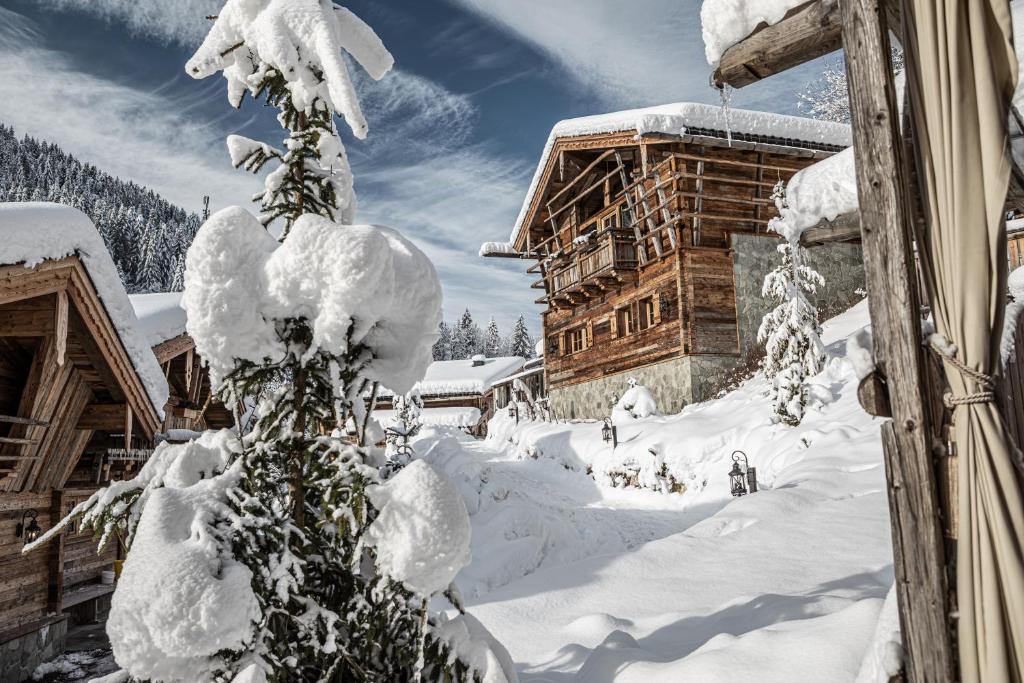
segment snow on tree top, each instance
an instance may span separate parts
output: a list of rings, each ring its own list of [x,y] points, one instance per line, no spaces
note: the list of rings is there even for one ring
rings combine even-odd
[[[791,9],[806,3],[806,0],[704,0],[701,10],[702,33],[707,61],[713,66],[717,66],[724,52],[750,35],[761,25],[772,25],[778,23]]]
[[[485,358],[482,364],[475,365],[472,359],[440,361],[435,361],[430,364],[424,377],[416,386],[422,396],[443,396],[484,394],[498,381],[522,369],[526,359],[516,356]],[[391,391],[382,388],[378,395],[387,396],[393,395]]]
[[[730,108],[700,103],[682,102],[569,119],[558,122],[550,133],[508,243],[515,245],[526,218],[557,139],[587,135],[633,131],[639,136],[650,133],[681,135],[692,129],[727,131],[733,134],[749,134],[807,143],[847,147],[852,141],[849,125],[845,124],[786,115]]]
[[[79,210],[59,204],[40,202],[21,202],[17,203],[0,203],[0,264],[23,264],[30,269],[47,260],[77,255],[87,272],[147,393],[149,400],[160,417],[169,395],[167,382],[144,334],[140,332],[138,320],[112,258],[91,220]]]
[[[268,67],[289,72],[289,90],[297,109],[302,110],[318,96],[346,120],[356,137],[365,138],[367,127],[342,52],[346,51],[377,81],[393,67],[393,58],[374,31],[350,11],[329,1],[311,0],[272,0],[260,2],[245,0],[228,0],[220,11],[214,24],[206,38],[186,65],[187,72],[197,78],[204,78],[221,69],[228,81],[229,99],[234,106],[238,106],[254,72]]]
[[[164,293],[136,294],[128,296],[139,322],[139,329],[152,347],[179,336],[186,333],[186,312],[181,306],[182,292],[168,292]]]

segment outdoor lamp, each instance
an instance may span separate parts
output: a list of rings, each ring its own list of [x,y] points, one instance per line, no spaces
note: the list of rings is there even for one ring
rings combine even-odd
[[[37,540],[42,533],[42,529],[37,522],[37,518],[38,512],[34,509],[28,509],[23,513],[22,520],[16,527],[15,533],[17,538],[22,538],[25,546]],[[30,518],[27,524],[26,523],[26,518]]]
[[[608,442],[612,442],[614,449],[617,445],[617,429],[611,422],[611,418],[605,418],[601,431],[603,441]]]
[[[756,468],[749,466],[748,460],[746,455],[742,450],[737,450],[732,453],[733,466],[729,473],[731,492],[733,496],[738,497],[750,493],[757,492]],[[742,469],[739,464],[741,456],[744,464]]]
[[[747,491],[745,483],[745,475],[739,465],[738,459],[734,456],[734,463],[729,473],[731,493],[733,497],[739,497],[745,495]]]
[[[515,419],[516,423],[519,423],[518,408],[517,404],[514,400],[509,402],[508,407],[509,417]]]

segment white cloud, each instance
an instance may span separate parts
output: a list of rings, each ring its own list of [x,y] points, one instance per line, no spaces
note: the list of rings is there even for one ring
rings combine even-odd
[[[224,0],[36,0],[41,6],[57,9],[88,12],[110,22],[118,22],[134,33],[158,39],[163,42],[173,42],[188,46],[198,45],[210,24],[206,17],[217,13],[223,5]]]
[[[434,260],[444,283],[447,315],[453,317],[468,306],[479,319],[494,314],[505,330],[520,313],[527,313],[531,329],[540,329],[528,278],[521,273],[526,264],[479,259],[476,254],[480,241],[503,239],[510,231],[532,169],[481,146],[468,145],[476,112],[471,100],[422,77],[398,71],[377,83],[361,78],[360,91],[371,129],[367,141],[351,146],[360,206],[359,220],[385,223],[405,232]],[[146,92],[80,71],[69,55],[35,46],[43,42],[31,20],[0,7],[0,119],[22,133],[45,139],[110,173],[154,189],[170,201],[192,210],[200,209],[203,194],[212,194],[214,207],[246,203],[259,181],[230,167],[223,140],[226,133],[239,128],[241,115],[228,108],[221,78],[199,85],[184,77]],[[214,122],[204,118],[195,94],[219,100],[225,115]]]

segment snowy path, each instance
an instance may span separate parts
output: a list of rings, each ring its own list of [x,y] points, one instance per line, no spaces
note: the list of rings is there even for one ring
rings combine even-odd
[[[804,424],[795,430],[770,423],[758,379],[722,398],[672,416],[637,422],[644,435],[613,454],[601,443],[594,423],[492,423],[492,438],[483,443],[426,429],[416,449],[455,480],[467,503],[473,526],[473,562],[456,578],[471,610],[509,650],[525,683],[680,682],[886,681],[884,670],[894,658],[888,643],[897,624],[889,592],[893,581],[889,522],[877,421],[866,415],[856,402],[856,378],[845,359],[845,338],[867,323],[863,305],[826,325],[826,343],[833,358],[814,386],[815,401]],[[609,488],[584,473],[617,462],[649,460],[657,453],[689,488],[683,495]],[[744,448],[758,468],[762,491],[740,499],[729,498],[726,475],[732,448]]]

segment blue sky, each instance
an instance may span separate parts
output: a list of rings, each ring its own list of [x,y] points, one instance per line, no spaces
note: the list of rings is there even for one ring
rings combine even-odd
[[[541,324],[523,262],[476,257],[479,242],[507,239],[551,125],[563,118],[682,100],[718,102],[720,96],[707,85],[710,69],[704,59],[697,0],[360,0],[344,3],[374,27],[396,59],[396,70],[377,83],[356,74],[371,133],[364,142],[344,134],[355,174],[361,222],[385,223],[408,234],[434,261],[444,284],[446,317],[453,318],[467,306],[481,323],[493,314],[505,331],[521,312],[535,332]],[[225,134],[237,132],[276,144],[283,137],[271,110],[249,101],[240,111],[229,107],[222,78],[192,81],[182,68],[221,3],[215,0],[0,0],[0,120],[25,133],[50,140],[113,174],[142,183],[188,209],[199,210],[203,194],[211,195],[214,208],[245,202],[260,186],[255,178],[231,168],[223,142]],[[796,114],[796,93],[819,69],[813,64],[732,94],[732,106]]]

